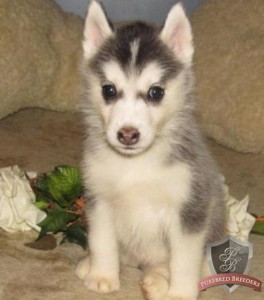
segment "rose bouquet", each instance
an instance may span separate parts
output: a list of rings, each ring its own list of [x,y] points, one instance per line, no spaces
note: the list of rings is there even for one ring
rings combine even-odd
[[[33,229],[39,232],[37,242],[28,244],[28,246],[39,249],[43,249],[41,241],[47,237],[51,237],[58,233],[62,233],[62,238],[61,243],[70,242],[80,244],[84,249],[86,246],[86,224],[84,214],[84,200],[82,196],[83,191],[80,172],[78,168],[67,166],[58,166],[51,172],[36,176],[36,173],[27,173],[23,171],[17,166],[0,169],[0,227],[9,232],[25,231]],[[53,237],[53,245],[55,240]]]

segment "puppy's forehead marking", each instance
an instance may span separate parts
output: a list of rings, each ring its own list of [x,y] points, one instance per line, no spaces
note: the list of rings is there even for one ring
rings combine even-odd
[[[132,67],[135,66],[137,58],[139,47],[140,40],[139,39],[135,39],[134,41],[130,43],[131,57],[131,65]]]

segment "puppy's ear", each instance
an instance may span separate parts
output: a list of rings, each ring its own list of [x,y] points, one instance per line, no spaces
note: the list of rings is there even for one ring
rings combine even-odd
[[[92,0],[89,6],[87,16],[85,21],[84,36],[83,44],[84,58],[88,59],[96,52],[98,48],[105,40],[107,38],[113,33],[110,25],[105,14],[103,9],[100,4],[96,0]]]
[[[181,3],[177,3],[179,4],[174,5],[170,11],[167,17],[164,25],[161,31],[160,36],[163,41],[168,45],[168,47],[172,49],[176,57],[183,63],[189,65],[192,63],[192,59],[194,50],[193,48],[192,37],[191,26]]]

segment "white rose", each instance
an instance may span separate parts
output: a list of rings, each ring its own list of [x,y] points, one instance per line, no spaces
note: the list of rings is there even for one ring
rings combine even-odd
[[[227,215],[226,226],[226,230],[228,234],[237,238],[243,241],[247,241],[249,237],[249,234],[255,223],[255,219],[252,215],[247,212],[249,203],[249,195],[245,196],[245,198],[240,201],[236,199],[229,194],[229,190],[228,186],[224,184],[224,178],[223,181],[223,185],[225,196]]]
[[[33,203],[35,202],[35,195],[31,188],[28,180],[25,175],[25,172],[21,171],[18,166],[9,167],[0,169],[0,227],[9,232],[24,231],[31,230],[32,228],[40,232],[40,228],[36,225],[40,222],[46,217],[46,213],[37,208]]]

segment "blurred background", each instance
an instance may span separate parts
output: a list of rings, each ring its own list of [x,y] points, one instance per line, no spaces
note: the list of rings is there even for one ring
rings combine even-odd
[[[162,24],[171,6],[180,1],[175,0],[112,0],[104,0],[100,1],[105,8],[109,17],[112,21],[131,20],[143,20],[159,24]],[[75,13],[83,17],[85,17],[87,11],[87,7],[89,2],[88,0],[54,0],[66,11]],[[198,6],[203,0],[182,0],[181,2],[183,3],[186,10],[187,14],[191,14]]]

